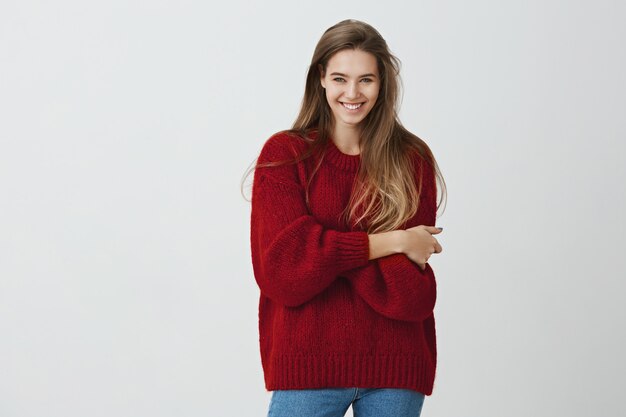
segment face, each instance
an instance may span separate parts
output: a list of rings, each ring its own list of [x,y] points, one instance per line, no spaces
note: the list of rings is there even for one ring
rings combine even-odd
[[[344,49],[336,53],[330,58],[325,73],[320,66],[321,80],[321,85],[325,88],[326,98],[334,117],[336,127],[356,127],[369,113],[376,102],[380,87],[380,82],[376,58],[373,54],[359,50]]]

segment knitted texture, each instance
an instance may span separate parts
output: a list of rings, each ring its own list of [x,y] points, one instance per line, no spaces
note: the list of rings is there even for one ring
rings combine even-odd
[[[343,154],[329,138],[321,166],[313,178],[309,191],[310,207],[305,203],[305,188],[316,162],[312,156],[298,163],[256,168],[252,190],[251,225],[251,251],[254,276],[260,290],[258,315],[260,351],[266,390],[344,387],[405,388],[432,395],[437,359],[434,308],[436,297],[436,283],[433,270],[427,262],[424,272],[403,253],[369,260],[369,242],[367,232],[349,226],[340,220],[340,214],[347,205],[360,162],[360,156]],[[423,174],[423,185],[418,212],[402,228],[436,224],[436,189],[434,171],[416,154],[414,161],[416,180]],[[306,149],[307,143],[279,131],[264,143],[257,163],[289,159]]]

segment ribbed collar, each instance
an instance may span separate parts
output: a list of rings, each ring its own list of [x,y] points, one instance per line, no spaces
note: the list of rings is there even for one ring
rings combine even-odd
[[[327,147],[326,154],[325,158],[332,164],[336,167],[340,169],[346,171],[355,172],[359,169],[360,159],[361,159],[359,154],[353,155],[346,154],[340,151],[333,141],[332,138],[328,138],[328,142]]]

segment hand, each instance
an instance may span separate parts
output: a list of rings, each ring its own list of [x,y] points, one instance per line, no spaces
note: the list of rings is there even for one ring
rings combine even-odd
[[[409,259],[414,262],[423,270],[425,269],[425,264],[433,253],[438,253],[442,252],[442,248],[439,242],[431,235],[440,233],[442,230],[432,226],[419,225],[405,230],[402,248],[402,252],[406,254]]]

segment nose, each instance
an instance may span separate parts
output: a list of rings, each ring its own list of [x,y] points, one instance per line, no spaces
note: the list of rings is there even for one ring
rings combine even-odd
[[[359,95],[359,86],[358,82],[351,82],[350,84],[349,82],[345,93],[346,98],[350,100],[357,98]]]

